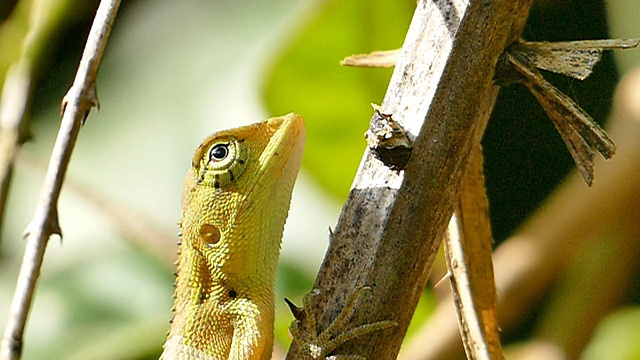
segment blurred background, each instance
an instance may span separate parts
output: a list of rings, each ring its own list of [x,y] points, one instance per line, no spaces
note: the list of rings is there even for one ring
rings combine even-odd
[[[343,68],[338,62],[347,55],[400,47],[415,7],[415,0],[284,0],[202,1],[139,0],[122,2],[98,77],[99,112],[92,111],[76,145],[58,208],[63,237],[50,239],[25,336],[23,359],[158,359],[170,323],[181,184],[194,150],[209,133],[293,111],[306,119],[307,144],[285,231],[281,261],[278,268],[276,336],[279,348],[286,349],[290,341],[286,330],[292,318],[281,299],[286,297],[297,303],[309,291],[328,244],[327,229],[334,226],[365,147],[363,135],[372,113],[370,103],[381,103],[392,69]],[[640,157],[640,74],[632,72],[640,63],[640,50],[607,52],[591,77],[583,82],[545,73],[547,79],[576,101],[601,124],[607,123],[620,150],[611,162],[597,162],[594,188],[588,189],[575,173],[572,159],[548,117],[525,87],[502,88],[483,141],[487,185],[496,250],[496,275],[504,313],[503,340],[508,346],[508,358],[640,359],[639,257]],[[17,64],[28,64],[30,71],[29,104],[19,134],[20,144],[0,228],[0,329],[4,329],[24,247],[21,234],[32,217],[60,119],[60,102],[73,80],[98,0],[1,0],[0,5],[0,86]],[[640,37],[638,1],[536,0],[523,36],[528,40],[549,41]],[[447,272],[439,261],[419,305],[400,357],[407,359],[461,358],[454,315],[446,315],[448,286],[431,286]],[[7,137],[0,137],[2,150],[9,144]],[[433,339],[434,328],[443,338]]]

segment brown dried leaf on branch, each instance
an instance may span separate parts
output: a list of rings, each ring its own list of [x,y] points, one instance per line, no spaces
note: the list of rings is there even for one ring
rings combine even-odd
[[[594,66],[600,61],[603,50],[622,49],[636,48],[639,45],[640,39],[605,39],[601,40],[592,40],[565,42],[523,42],[513,45],[509,52],[513,53],[516,52],[527,58],[531,64],[537,68],[561,74],[583,80],[587,78],[592,72]]]
[[[395,50],[379,51],[375,51],[368,54],[362,54],[349,56],[341,61],[341,65],[345,66],[364,67],[378,67],[382,68],[395,66],[400,56],[400,49],[393,49]]]
[[[548,114],[564,141],[586,183],[591,186],[593,179],[593,166],[595,155],[592,146],[606,159],[610,159],[614,155],[616,148],[614,143],[602,128],[581,108],[573,100],[549,83],[536,68],[539,68],[573,77],[582,80],[590,75],[594,66],[600,60],[603,49],[624,49],[637,47],[640,43],[640,39],[623,40],[614,39],[551,43],[545,42],[521,42],[509,47],[498,64],[496,70],[496,79],[502,86],[513,82],[521,83],[528,88]]]

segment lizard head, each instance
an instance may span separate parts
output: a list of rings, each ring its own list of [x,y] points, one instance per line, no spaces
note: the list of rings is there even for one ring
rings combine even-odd
[[[182,202],[183,212],[198,214],[197,219],[189,218],[182,221],[195,221],[213,225],[224,235],[240,215],[248,216],[262,206],[261,202],[268,201],[268,197],[283,193],[290,193],[299,168],[305,139],[304,122],[300,116],[292,113],[281,117],[272,118],[262,122],[212,134],[197,149],[192,160],[192,166],[187,175],[183,191]]]
[[[273,167],[284,170],[288,163],[299,162],[300,158],[295,154],[301,154],[304,143],[304,122],[299,115],[293,113],[280,117],[272,118],[262,122],[234,129],[218,132],[211,135],[202,143],[196,151],[192,160],[191,179],[199,186],[227,191],[234,189],[249,188]]]

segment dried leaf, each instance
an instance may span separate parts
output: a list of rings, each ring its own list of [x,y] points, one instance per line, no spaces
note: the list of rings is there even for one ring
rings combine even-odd
[[[582,80],[586,79],[592,72],[593,67],[600,61],[603,50],[612,49],[625,49],[637,47],[640,43],[640,39],[605,39],[603,40],[593,40],[562,42],[523,42],[515,45],[510,51],[512,54],[516,53],[527,58],[528,62],[537,68],[573,77]]]
[[[355,55],[350,56],[341,61],[341,65],[345,66],[366,67],[393,67],[397,62],[399,58],[401,49],[394,49],[396,50],[380,51],[375,51],[371,53],[367,54],[363,54]]]
[[[521,81],[532,93],[543,107],[552,120],[566,144],[579,169],[588,185],[592,185],[593,177],[593,169],[594,153],[590,146],[594,147],[607,159],[611,158],[615,152],[615,144],[593,119],[572,100],[544,79],[540,72],[524,59],[516,54],[506,53],[507,59],[514,67],[517,72],[522,76]]]

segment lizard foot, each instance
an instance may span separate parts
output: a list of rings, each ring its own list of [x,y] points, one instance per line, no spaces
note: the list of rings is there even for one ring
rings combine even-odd
[[[373,332],[389,328],[398,325],[395,321],[386,320],[368,324],[361,325],[351,329],[346,329],[350,318],[353,314],[356,302],[361,296],[364,291],[371,290],[371,286],[364,286],[349,295],[347,302],[334,321],[323,331],[316,335],[317,321],[313,312],[311,303],[312,297],[318,294],[318,290],[316,289],[303,297],[303,309],[298,308],[285,298],[296,318],[290,325],[290,332],[295,343],[302,349],[307,349],[311,359],[317,360],[321,359],[332,360],[366,360],[365,357],[357,355],[334,355],[328,356],[331,352],[341,345],[357,337]],[[308,328],[312,330],[306,333],[304,338],[300,332],[300,319],[305,316],[308,322]]]

